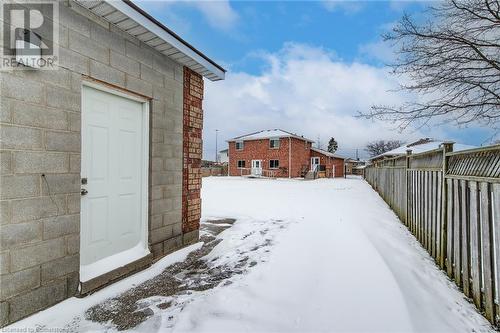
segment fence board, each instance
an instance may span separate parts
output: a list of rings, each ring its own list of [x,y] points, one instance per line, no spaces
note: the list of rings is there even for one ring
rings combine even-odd
[[[482,262],[484,298],[485,313],[487,318],[491,321],[494,319],[494,305],[493,282],[494,280],[493,249],[491,219],[491,198],[490,187],[487,182],[480,182],[480,200],[481,206],[480,215],[481,227],[482,247],[481,245],[482,253]]]
[[[476,306],[481,309],[481,276],[480,272],[481,268],[480,258],[479,219],[479,206],[477,182],[472,181],[469,185],[470,195],[470,199],[469,203],[470,207],[470,260],[471,264],[470,267],[471,285],[472,297]]]
[[[460,222],[462,229],[462,249],[461,253],[462,259],[462,281],[464,294],[468,297],[470,297],[470,292],[469,287],[470,283],[469,268],[469,244],[470,240],[469,235],[468,206],[467,204],[468,200],[468,188],[466,180],[460,180],[461,194],[460,198],[461,214],[461,222]]]
[[[492,225],[494,230],[494,247],[495,251],[494,255],[495,259],[495,274],[496,272],[495,287],[496,293],[495,298],[497,319],[496,320],[497,325],[500,325],[500,266],[500,184],[492,184],[492,191],[493,197],[492,201],[493,221]]]
[[[453,268],[454,258],[453,253],[454,255],[453,248],[453,208],[453,179],[446,179],[447,189],[447,238],[446,262],[447,272],[451,279],[453,276]]]
[[[453,210],[453,249],[454,253],[453,255],[454,259],[453,263],[454,265],[454,274],[456,283],[460,287],[462,286],[461,267],[461,227],[460,223],[461,221],[460,198],[460,194],[459,179],[453,179],[453,203],[454,201]]]

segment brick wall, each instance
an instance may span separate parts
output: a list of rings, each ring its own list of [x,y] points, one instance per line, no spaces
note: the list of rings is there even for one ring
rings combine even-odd
[[[270,170],[269,163],[271,159],[279,160],[280,169],[277,171],[279,176],[284,177],[288,177],[289,159],[289,138],[281,138],[279,148],[270,148],[269,139],[253,140],[244,142],[244,150],[236,150],[235,146],[235,142],[229,142],[229,154],[230,158],[229,163],[230,176],[237,176],[241,175],[241,171],[237,166],[238,160],[245,160],[245,168],[251,168],[251,160],[262,160],[262,168],[266,170]]]
[[[301,169],[305,166],[310,164],[309,159],[309,151],[310,143],[296,138],[281,138],[279,148],[270,148],[269,143],[269,139],[265,139],[245,141],[243,150],[236,150],[235,146],[235,142],[229,142],[229,168],[231,176],[237,176],[241,175],[241,171],[237,166],[238,160],[245,160],[245,168],[251,168],[251,160],[262,160],[263,169],[269,170],[269,160],[274,159],[279,160],[280,169],[277,175],[280,177],[289,177],[289,169],[291,169],[291,177],[300,177]],[[289,148],[291,145],[291,163],[289,163]]]
[[[182,234],[197,227],[194,216],[199,217],[198,209],[183,226],[182,222],[183,156],[183,132],[185,128],[183,101],[183,67],[71,2],[60,2],[60,68],[56,71],[20,71],[0,73],[0,230],[0,326],[17,320],[75,294],[79,279],[80,199],[80,156],[81,86],[84,79],[90,77],[147,97],[151,99],[150,132],[149,242],[154,255],[158,257],[183,245],[187,238]],[[189,190],[189,207],[199,207],[199,184],[194,183],[198,178],[195,164],[187,163],[193,182]],[[187,129],[201,127],[201,100],[197,109],[189,110],[200,117],[192,117]],[[193,136],[189,136],[194,162],[198,153],[196,149],[201,146],[200,135]],[[198,86],[189,93],[201,98],[203,88],[197,76]]]
[[[313,150],[311,150],[311,157],[320,157],[320,165],[325,165],[326,171],[326,177],[343,177],[344,175],[344,160],[339,158],[333,158],[325,155]],[[334,171],[334,166],[335,168],[335,175],[333,175]]]
[[[311,143],[296,138],[292,138],[292,165],[291,172],[292,178],[301,176],[301,172],[303,168],[310,169],[310,151]]]
[[[203,114],[202,106],[203,94],[203,77],[186,67],[184,69],[184,97],[183,110],[184,114],[183,133],[183,170],[182,189],[183,197],[182,228],[184,235],[184,242],[188,243],[198,239],[198,233],[201,214],[201,170],[202,148],[202,136]]]

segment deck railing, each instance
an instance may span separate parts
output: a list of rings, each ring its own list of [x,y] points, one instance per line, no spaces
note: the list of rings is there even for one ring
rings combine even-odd
[[[383,160],[365,169],[365,178],[387,203],[448,275],[495,326],[500,324],[500,145],[463,151],[453,152],[453,143],[444,143],[440,149],[419,154],[412,154],[409,150],[405,156]]]

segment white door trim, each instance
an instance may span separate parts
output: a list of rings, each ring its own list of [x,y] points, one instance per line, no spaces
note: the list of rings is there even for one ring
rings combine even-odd
[[[320,163],[320,158],[318,157],[311,157],[311,169],[309,170],[314,171],[314,165],[319,165]],[[317,161],[317,163],[314,162]]]
[[[141,187],[141,217],[140,226],[142,230],[140,237],[141,243],[144,247],[143,249],[134,248],[129,251],[146,255],[150,253],[148,243],[148,219],[149,213],[148,209],[149,191],[149,150],[150,104],[149,100],[141,97],[132,93],[127,93],[124,91],[100,84],[93,81],[82,80],[81,93],[81,111],[83,119],[86,105],[83,90],[87,87],[104,92],[142,103],[142,120],[143,128],[141,142],[142,140]],[[84,123],[82,118],[81,138],[82,146],[83,149],[84,136],[86,135],[86,131],[83,129]],[[107,272],[103,272],[95,276],[88,276],[86,280],[79,278],[82,282]],[[84,168],[82,163],[81,177],[88,177],[83,174]],[[113,255],[100,260],[112,259]],[[82,250],[82,242],[80,242],[80,254]],[[108,269],[108,272],[114,269],[120,266]],[[131,262],[140,258],[134,258]],[[80,216],[80,220],[83,221],[82,216]],[[82,270],[82,264],[79,269]],[[83,150],[80,152],[83,154]]]

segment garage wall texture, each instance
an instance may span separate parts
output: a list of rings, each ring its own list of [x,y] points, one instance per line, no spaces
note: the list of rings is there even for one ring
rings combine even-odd
[[[201,152],[201,104],[203,81],[198,74],[189,71],[191,79],[201,89],[194,110],[196,120],[190,126],[193,148],[197,150],[183,163],[184,104],[183,99],[184,68],[70,1],[60,6],[59,46],[60,68],[56,71],[19,71],[1,73],[0,144],[1,179],[0,184],[0,326],[17,320],[76,294],[79,279],[80,186],[81,81],[90,77],[151,98],[149,225],[149,243],[155,257],[161,256],[196,239],[199,220],[199,173],[196,169]],[[184,209],[191,214],[184,229],[187,234],[183,236],[183,168],[192,170],[188,176],[189,187],[184,194],[191,199]]]

